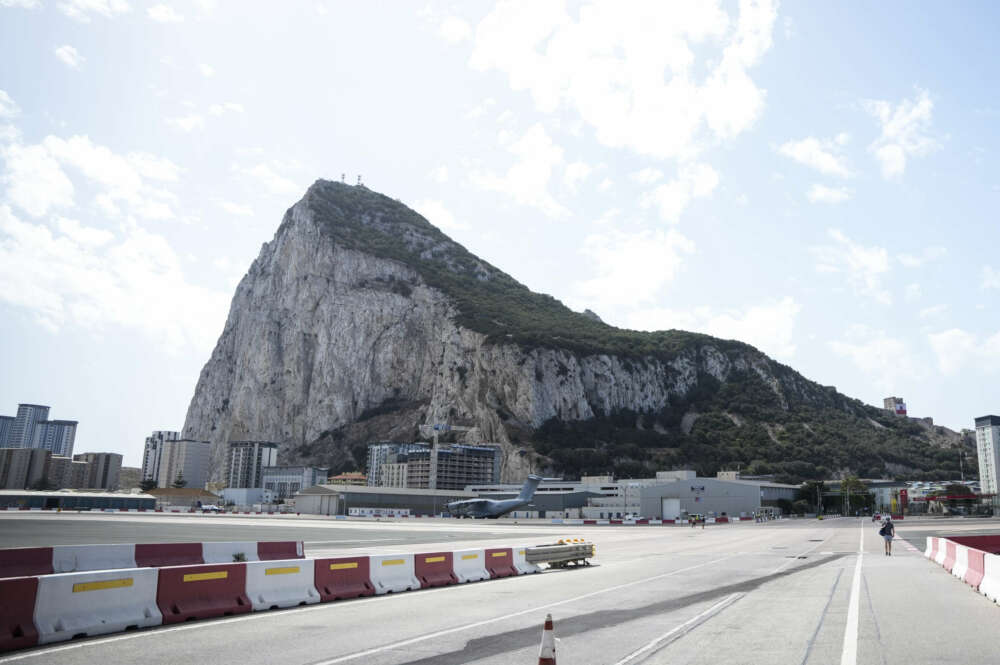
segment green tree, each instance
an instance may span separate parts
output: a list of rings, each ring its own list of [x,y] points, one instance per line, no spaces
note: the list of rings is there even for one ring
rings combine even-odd
[[[157,487],[157,481],[153,479],[145,479],[139,482],[139,488],[144,492],[146,492]]]
[[[811,506],[813,511],[820,512],[820,507],[822,500],[822,496],[827,490],[824,481],[806,481],[796,493],[796,500],[806,501]]]
[[[183,477],[182,471],[179,471],[176,477],[171,486],[176,489],[183,488],[187,485],[187,481]]]
[[[855,476],[849,476],[841,482],[841,491],[848,496],[848,514],[852,514],[857,511],[870,507],[873,503],[874,498],[870,493],[868,487]]]

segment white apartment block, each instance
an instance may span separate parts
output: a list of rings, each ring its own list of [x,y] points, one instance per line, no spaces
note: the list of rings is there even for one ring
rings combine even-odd
[[[998,494],[997,472],[1000,467],[1000,417],[992,415],[975,418],[977,451],[978,455],[981,492],[987,494]]]
[[[142,466],[142,480],[158,480],[159,476],[160,462],[164,444],[168,441],[175,441],[180,439],[180,432],[172,431],[153,431],[151,436],[146,438]]]
[[[186,483],[185,488],[203,488],[208,480],[211,448],[210,442],[184,439],[165,440],[160,447],[160,455],[156,478],[158,487],[164,488],[171,487],[180,475]]]
[[[278,444],[273,442],[257,441],[230,441],[226,465],[227,488],[263,488],[262,468],[275,466],[277,459]]]

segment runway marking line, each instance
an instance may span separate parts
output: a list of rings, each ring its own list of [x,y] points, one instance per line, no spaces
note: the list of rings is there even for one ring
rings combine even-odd
[[[858,650],[858,636],[860,616],[860,589],[864,550],[864,538],[865,528],[862,522],[860,527],[859,544],[856,563],[853,576],[841,657],[841,665],[856,665]]]
[[[614,665],[625,665],[635,659],[670,643],[678,639],[717,614],[744,595],[740,593],[733,593],[718,603],[654,640],[620,660],[615,662]]]

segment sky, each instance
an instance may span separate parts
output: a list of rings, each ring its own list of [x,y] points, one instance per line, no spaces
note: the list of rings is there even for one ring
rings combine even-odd
[[[180,430],[199,374],[221,332],[234,288],[289,209],[317,177],[357,182],[405,202],[473,252],[537,291],[552,294],[577,311],[589,308],[613,325],[642,330],[687,329],[747,342],[812,379],[879,407],[887,395],[905,397],[911,414],[958,430],[987,413],[999,413],[1000,179],[998,6],[989,2],[588,2],[414,3],[80,0],[0,0],[0,414],[14,415],[18,402],[50,404],[52,418],[80,420],[75,450],[120,452],[126,465],[139,466],[144,439],[154,430]]]

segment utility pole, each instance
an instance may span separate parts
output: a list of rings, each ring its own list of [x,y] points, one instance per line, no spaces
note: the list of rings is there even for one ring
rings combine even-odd
[[[960,467],[961,479],[964,484],[964,480],[965,482],[964,473],[964,451],[960,449]]]

